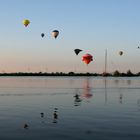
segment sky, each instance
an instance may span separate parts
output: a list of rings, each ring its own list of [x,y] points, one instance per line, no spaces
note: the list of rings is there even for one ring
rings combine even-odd
[[[42,71],[43,72],[68,72],[72,71],[77,72],[96,72],[101,73],[104,71],[105,51],[107,49],[108,59],[107,72],[112,72],[118,70],[121,72],[125,72],[129,69],[135,73],[140,72],[140,49],[138,49],[140,42],[140,2],[139,0],[0,0],[0,49],[1,47],[0,56],[0,72],[25,72],[29,71],[36,72]],[[82,56],[87,53],[93,55],[93,61],[87,66],[82,60]],[[56,40],[50,35],[53,30],[59,30],[59,35]],[[23,26],[22,22],[25,18],[31,21],[27,28]],[[73,50],[77,48],[84,50],[77,56],[75,54]],[[122,56],[119,55],[119,50],[124,52]],[[41,33],[45,33],[45,37],[41,38]]]

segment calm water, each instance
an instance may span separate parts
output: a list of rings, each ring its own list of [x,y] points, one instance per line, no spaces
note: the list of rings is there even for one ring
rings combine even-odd
[[[0,140],[71,140],[139,140],[140,138],[140,78],[112,78],[90,77],[0,77]],[[24,124],[28,124],[28,128],[24,128]],[[56,115],[53,115],[55,111]],[[40,113],[44,113],[41,115]]]

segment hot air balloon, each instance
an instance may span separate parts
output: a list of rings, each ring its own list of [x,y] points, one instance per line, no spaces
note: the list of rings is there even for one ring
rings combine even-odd
[[[139,49],[140,49],[139,45],[138,48]]]
[[[123,55],[123,51],[120,51],[119,54],[120,56]]]
[[[26,28],[29,24],[30,22],[28,19],[24,19],[26,20],[23,20],[23,23]]]
[[[45,35],[44,33],[41,33],[41,34],[42,39]]]
[[[86,62],[87,66],[92,60],[93,62],[93,56],[89,54],[85,54],[82,58],[82,62],[83,60],[85,64]]]
[[[78,49],[75,49],[74,51],[77,56],[82,50]]]
[[[59,34],[59,31],[57,30],[53,30],[52,32],[52,36],[56,39]]]

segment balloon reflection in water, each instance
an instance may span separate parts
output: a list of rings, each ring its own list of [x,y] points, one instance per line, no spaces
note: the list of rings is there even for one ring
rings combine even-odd
[[[87,78],[85,82],[85,85],[83,91],[84,89],[83,93],[83,97],[84,97],[88,99],[92,97],[93,96],[91,92],[91,89],[89,83],[89,79]]]
[[[77,91],[74,97],[75,98],[74,102],[74,105],[77,106],[81,105],[81,103],[82,99],[80,99],[80,95],[78,93],[77,95]]]
[[[53,119],[53,123],[57,123],[58,115],[58,108],[54,108]]]
[[[119,98],[119,103],[123,104],[122,103],[123,94],[121,92]]]

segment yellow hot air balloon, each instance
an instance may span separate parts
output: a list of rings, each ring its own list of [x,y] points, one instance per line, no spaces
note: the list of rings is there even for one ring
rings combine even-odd
[[[30,22],[28,19],[24,19],[26,20],[23,20],[23,23],[26,28],[29,24]]]

